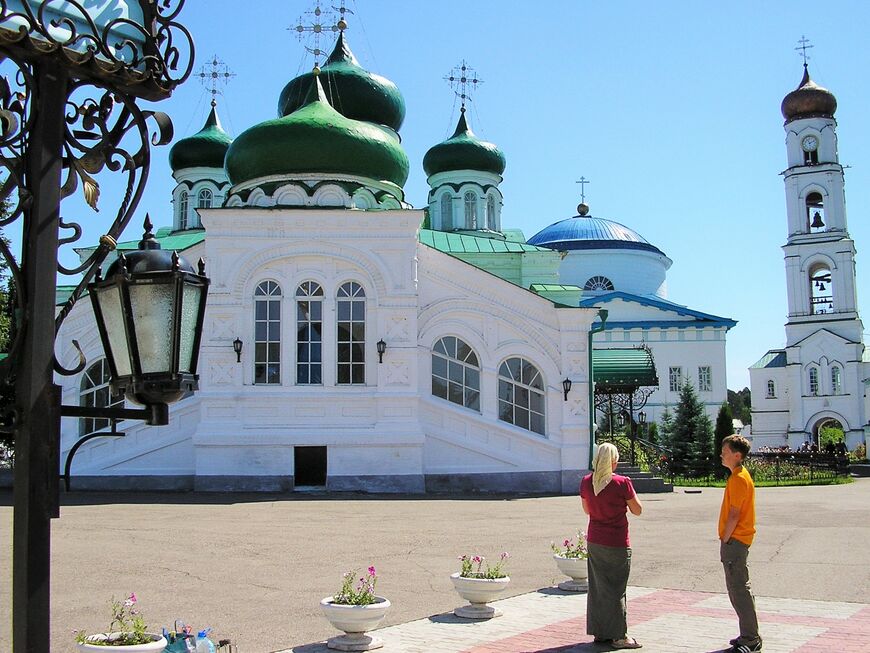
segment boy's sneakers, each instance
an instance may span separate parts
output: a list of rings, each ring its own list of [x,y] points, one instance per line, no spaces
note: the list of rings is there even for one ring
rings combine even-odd
[[[762,651],[762,640],[760,639],[750,643],[750,642],[741,641],[740,638],[736,638],[729,641],[732,646],[731,653],[756,653]]]

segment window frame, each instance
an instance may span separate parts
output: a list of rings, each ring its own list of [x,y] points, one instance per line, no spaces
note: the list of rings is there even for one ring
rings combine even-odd
[[[123,394],[113,395],[110,386],[110,370],[106,358],[101,358],[88,367],[83,373],[78,387],[79,397],[79,406],[99,408],[116,407],[124,407],[125,401]],[[80,438],[111,427],[110,418],[84,417],[79,419],[78,429]],[[105,401],[98,402],[98,397],[105,397]],[[88,402],[87,397],[94,397]],[[91,383],[86,388],[85,383]]]
[[[698,388],[699,392],[712,392],[713,381],[712,380],[712,365],[700,365],[698,368]],[[704,378],[704,372],[706,372],[706,378]]]
[[[839,365],[831,365],[830,371],[832,395],[838,395],[842,394],[842,370]]]
[[[295,364],[295,384],[307,386],[323,385],[323,324],[324,292],[322,286],[315,281],[308,280],[298,284],[294,297],[295,319],[296,325],[295,348],[296,353]],[[319,327],[319,339],[313,338],[316,332]],[[303,312],[302,304],[307,304],[307,311]],[[303,340],[302,335],[307,335]]]
[[[184,230],[188,228],[189,220],[189,213],[190,195],[187,189],[181,191],[179,198],[179,211],[178,226],[179,230]]]
[[[768,379],[767,384],[767,391],[766,398],[771,399],[776,398],[775,383],[773,379]]]
[[[364,286],[356,281],[348,281],[341,284],[336,291],[336,332],[335,336],[336,350],[336,385],[350,386],[357,385],[366,386],[366,307],[367,297]],[[342,319],[343,304],[350,304],[346,319]],[[347,334],[347,339],[342,338],[343,332]],[[359,314],[357,310],[361,310],[361,319]]]
[[[282,329],[283,291],[280,284],[273,280],[263,280],[256,287],[254,294],[254,328],[253,385],[268,386],[282,385]],[[271,380],[273,367],[277,367],[276,380]],[[265,305],[261,317],[260,304]],[[262,378],[258,371],[262,365]],[[260,338],[261,332],[264,337]]]
[[[447,335],[438,339],[432,346],[430,360],[431,395],[435,397],[479,413],[481,412],[480,399],[481,368],[479,358],[473,347],[457,336]],[[436,382],[443,382],[444,394],[436,393]],[[463,346],[467,350],[464,356],[459,356]],[[456,378],[457,372],[462,379]],[[443,375],[439,372],[443,366]]]
[[[810,396],[819,396],[820,392],[819,383],[819,370],[816,366],[811,366],[808,371],[808,390]]]
[[[547,438],[547,387],[543,374],[538,366],[522,356],[512,356],[501,362],[498,369],[497,406],[498,419],[517,427]],[[518,361],[519,380],[516,379],[511,365],[512,361]],[[533,408],[532,396],[539,396],[540,411]],[[517,402],[517,396],[523,397],[524,393],[527,397],[527,404],[523,405]],[[529,367],[535,372],[527,382],[525,374]],[[540,381],[540,387],[533,387],[535,381]],[[509,407],[510,420],[504,410]],[[523,420],[522,413],[528,413],[527,419]],[[536,421],[532,416],[539,416]],[[536,422],[540,429],[534,427]]]
[[[452,202],[453,200],[452,195],[447,191],[440,196],[440,211],[441,229],[446,231],[454,229],[453,210]]]
[[[472,230],[476,230],[478,227],[478,199],[476,194],[473,191],[469,190],[463,194],[465,224],[467,229]]]
[[[670,366],[668,374],[669,382],[669,392],[678,392],[682,390],[683,381],[682,366]],[[676,375],[673,373],[676,369]]]

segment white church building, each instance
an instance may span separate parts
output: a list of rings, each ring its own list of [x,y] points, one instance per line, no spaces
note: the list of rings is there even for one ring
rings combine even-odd
[[[158,428],[122,421],[123,437],[97,438],[80,449],[72,465],[73,487],[275,491],[311,487],[339,490],[399,492],[490,491],[573,493],[590,464],[590,332],[595,326],[595,348],[650,347],[663,382],[648,403],[651,421],[665,405],[675,406],[682,382],[694,383],[712,416],[726,396],[725,337],[734,321],[692,310],[667,300],[665,275],[672,262],[661,251],[624,225],[581,213],[546,228],[530,240],[501,224],[504,153],[473,135],[462,111],[454,135],[430,149],[423,162],[430,189],[426,209],[414,209],[403,194],[410,164],[398,136],[406,108],[395,84],[359,66],[342,32],[325,66],[289,81],[278,101],[280,117],[250,127],[233,140],[222,129],[214,106],[202,130],[175,143],[169,155],[174,177],[173,224],[156,231],[156,241],[193,262],[203,256],[211,279],[199,367],[199,390],[171,407],[170,425]],[[112,395],[89,299],[81,299],[63,324],[58,343],[78,341],[89,362],[82,375],[58,378],[65,404],[114,405],[124,401]],[[61,461],[80,437],[109,426],[104,419],[65,420],[62,425]],[[69,347],[58,355],[72,367],[79,354]],[[138,239],[118,244],[118,250],[137,248]],[[609,310],[603,326],[598,314]]]
[[[800,446],[804,441],[817,442],[819,428],[829,423],[843,429],[849,450],[864,442],[868,414],[865,395],[870,369],[864,359],[863,326],[857,310],[855,246],[847,230],[844,170],[838,158],[835,112],[838,105],[833,94],[811,80],[805,63],[804,74],[798,88],[786,95],[782,103],[788,166],[783,174],[786,194],[787,240],[784,246],[788,308],[784,348],[768,350],[750,369],[752,405],[752,433],[754,446]]]

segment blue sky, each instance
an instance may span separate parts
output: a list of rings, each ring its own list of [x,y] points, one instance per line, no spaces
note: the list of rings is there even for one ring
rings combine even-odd
[[[769,348],[783,346],[786,311],[785,278],[781,247],[787,236],[782,172],[786,164],[780,100],[801,81],[802,60],[794,49],[803,34],[811,41],[810,70],[815,81],[836,93],[840,161],[848,166],[846,192],[849,231],[857,246],[859,307],[870,306],[868,209],[870,205],[870,128],[867,124],[870,4],[862,2],[697,2],[559,1],[547,4],[523,1],[453,0],[430,2],[348,0],[350,45],[363,66],[394,81],[404,94],[408,113],[400,134],[412,165],[405,198],[415,207],[425,207],[427,187],[421,163],[427,149],[452,134],[459,108],[443,77],[464,58],[484,81],[471,104],[470,123],[476,134],[499,145],[505,154],[503,226],[523,229],[527,238],[549,224],[575,214],[581,174],[593,182],[585,188],[592,214],[629,225],[675,261],[668,275],[669,300],[740,321],[728,336],[728,387],[736,390],[749,384],[747,368]],[[197,50],[195,71],[216,54],[236,74],[217,101],[224,128],[234,136],[253,124],[276,116],[277,97],[285,83],[314,64],[290,28],[315,3],[295,0],[188,1],[180,19],[193,33]],[[168,100],[153,107],[171,115],[178,138],[195,133],[206,119],[210,94],[194,77]],[[155,148],[149,183],[138,214],[149,212],[157,226],[171,225],[171,180],[167,148]],[[113,190],[104,178],[102,212],[96,216],[70,202],[65,214],[77,213],[85,227],[85,242],[94,242],[111,221]],[[131,240],[141,233],[139,216],[125,233]],[[334,41],[329,35],[320,45],[329,51]]]

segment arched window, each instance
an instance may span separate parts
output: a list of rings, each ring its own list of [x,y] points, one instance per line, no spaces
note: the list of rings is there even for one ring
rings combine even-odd
[[[296,291],[297,349],[296,372],[296,384],[322,384],[322,306],[323,290],[317,283],[308,281],[301,284]]]
[[[842,390],[841,371],[840,367],[834,364],[831,368],[831,382],[832,394],[841,394]]]
[[[112,395],[109,383],[109,366],[104,358],[88,368],[83,375],[80,387],[80,406],[100,408],[119,406],[123,406],[124,398],[122,394]],[[84,436],[97,431],[108,428],[111,420],[103,418],[80,418],[79,423],[79,435]]]
[[[812,233],[825,231],[827,229],[825,221],[825,213],[823,199],[822,195],[817,192],[811,192],[806,197],[805,203],[806,203],[807,230]]]
[[[189,194],[186,190],[181,192],[179,200],[178,229],[182,230],[188,228],[189,202]]]
[[[589,291],[614,291],[614,284],[607,278],[603,276],[597,275],[589,279],[584,286],[584,290]]]
[[[441,229],[445,231],[453,229],[453,221],[452,198],[448,192],[441,195],[440,203]]]
[[[833,288],[831,270],[824,264],[819,264],[812,267],[809,274],[810,296],[810,310],[811,314],[825,314],[834,312],[833,299]]]
[[[496,203],[494,195],[489,195],[487,199],[486,210],[486,218],[487,228],[492,231],[497,231],[496,208]]]
[[[467,229],[478,229],[477,197],[473,191],[467,191],[464,196],[464,201],[465,223]]]
[[[432,395],[480,412],[480,367],[477,356],[468,344],[454,336],[445,336],[435,344],[432,354]]]
[[[767,380],[767,398],[775,398],[775,384],[773,380]]]
[[[361,285],[355,282],[347,282],[340,287],[337,296],[337,384],[365,384],[365,293]]]
[[[211,190],[207,189],[201,189],[198,194],[198,198],[197,205],[198,208],[211,208],[213,200],[213,194]]]
[[[273,281],[264,281],[257,286],[255,293],[255,325],[254,384],[281,384],[280,364],[281,351],[281,287]]]
[[[545,436],[545,399],[544,384],[539,370],[530,362],[522,358],[516,357],[507,360],[500,365],[498,388],[499,419]]]
[[[809,390],[809,394],[812,396],[817,396],[819,393],[819,377],[818,368],[814,367],[810,367],[808,372]]]

